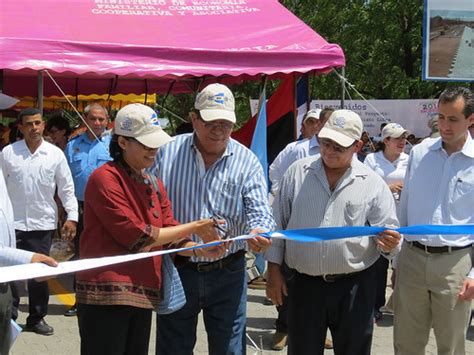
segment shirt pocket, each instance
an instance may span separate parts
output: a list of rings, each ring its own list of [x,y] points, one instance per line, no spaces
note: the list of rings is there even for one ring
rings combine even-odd
[[[366,220],[367,202],[365,201],[356,202],[348,201],[345,206],[344,211],[344,218],[345,222],[348,226],[365,225]]]
[[[54,185],[55,177],[55,169],[51,167],[40,166],[39,171],[39,181],[41,185],[46,186],[50,186]]]
[[[77,176],[81,174],[84,169],[84,165],[87,161],[88,155],[85,153],[76,153],[78,154],[74,154],[71,160],[72,160],[70,166],[71,172],[73,176]]]

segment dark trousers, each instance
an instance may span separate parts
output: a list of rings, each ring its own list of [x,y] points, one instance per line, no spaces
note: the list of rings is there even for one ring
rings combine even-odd
[[[12,302],[10,288],[7,282],[3,284],[0,284],[0,355],[8,355],[10,346],[10,325]]]
[[[49,298],[49,289],[47,281],[40,282],[30,279],[28,281],[29,315],[27,319],[27,325],[35,325],[47,315]],[[51,247],[51,240],[55,230],[43,231],[21,231],[17,230],[16,233],[17,248],[37,253],[48,255]],[[18,316],[18,310],[20,299],[20,290],[23,285],[21,281],[15,281],[10,283],[13,299],[12,317],[15,321]]]
[[[247,282],[244,255],[221,269],[205,272],[199,272],[189,264],[178,269],[186,296],[186,304],[182,309],[167,315],[157,315],[156,355],[192,355],[197,338],[196,330],[199,312],[203,311],[203,318],[208,340],[208,355],[246,355],[246,338],[245,333],[246,321]]]
[[[77,304],[78,312],[77,312],[80,336],[81,338],[81,355],[148,355],[149,342],[151,326],[152,310],[128,306],[113,305],[109,306]]]
[[[277,307],[278,316],[275,323],[276,328],[276,332],[288,334],[288,297],[283,296],[283,301],[282,305]],[[284,262],[281,267],[282,272],[286,282],[288,289],[294,277],[294,271],[287,266]]]
[[[289,328],[288,345],[288,355],[323,354],[327,328],[331,330],[334,346],[334,354],[339,355],[359,355],[370,354],[373,329],[373,315],[375,296],[374,290],[375,284],[375,269],[373,266],[363,271],[328,283],[320,277],[314,277],[296,272],[293,282],[290,284],[288,300],[288,324]]]
[[[385,305],[386,301],[385,297],[387,284],[387,275],[388,273],[389,261],[381,255],[374,265],[376,269],[376,286],[375,290],[376,294],[374,311],[379,311],[381,307]]]

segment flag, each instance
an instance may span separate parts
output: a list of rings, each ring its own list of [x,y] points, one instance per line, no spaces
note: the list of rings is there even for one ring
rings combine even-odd
[[[266,104],[267,124],[267,162],[271,163],[278,154],[287,144],[295,139],[295,79],[292,74],[282,80],[278,88],[268,100]],[[240,129],[232,134],[233,138],[248,147],[250,147],[257,122],[257,114],[253,117]]]
[[[296,97],[297,117],[297,121],[296,126],[298,137],[299,135],[303,119],[309,108],[310,101],[309,98],[309,85],[308,74],[305,74],[299,78],[296,85]]]
[[[263,167],[265,179],[268,183],[268,168],[267,145],[267,125],[266,102],[266,83],[263,87],[259,102],[259,109],[257,121],[256,126],[254,130],[251,144],[250,148],[252,152],[254,152]]]

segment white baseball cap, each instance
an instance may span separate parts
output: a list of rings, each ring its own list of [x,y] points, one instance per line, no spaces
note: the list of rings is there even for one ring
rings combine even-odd
[[[396,123],[389,123],[383,128],[382,133],[382,140],[388,137],[394,138],[398,138],[402,136],[403,134],[408,132],[407,130],[403,128],[400,124]]]
[[[146,105],[135,103],[124,106],[121,110],[119,110],[116,116],[114,129],[114,133],[121,136],[134,138],[147,147],[152,148],[157,148],[171,141],[172,139],[167,133],[163,131],[155,111]]]
[[[314,118],[318,120],[320,119],[320,117],[321,109],[312,109],[307,112],[304,117],[303,122],[310,118]]]
[[[235,109],[235,102],[233,94],[227,86],[216,83],[215,84],[211,84],[204,88],[197,96],[195,102],[195,108],[200,111],[200,116],[204,121],[225,120],[235,123],[236,122]]]
[[[344,110],[337,110],[333,112],[324,126],[321,130],[318,135],[319,138],[326,138],[332,140],[343,147],[350,147],[356,140],[360,140],[363,130],[363,124],[359,115],[353,111],[342,109]]]

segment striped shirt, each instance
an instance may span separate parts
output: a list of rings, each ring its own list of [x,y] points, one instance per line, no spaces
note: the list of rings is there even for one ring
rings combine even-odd
[[[274,213],[278,228],[285,229],[337,226],[357,226],[370,225],[375,226],[398,227],[394,201],[386,184],[379,176],[354,158],[351,166],[340,179],[334,191],[330,190],[322,161],[319,155],[299,160],[291,166],[282,179],[280,191],[274,201]],[[288,266],[302,273],[314,276],[330,274],[342,274],[360,271],[369,267],[379,258],[380,253],[373,238],[365,237],[357,237],[313,243],[304,243],[292,241],[274,240],[266,255],[268,261],[279,264],[285,259]]]
[[[188,134],[176,136],[173,141],[159,149],[155,164],[152,169],[163,182],[173,206],[174,217],[182,223],[213,217],[225,220],[225,226],[232,236],[247,234],[255,228],[261,228],[266,231],[274,229],[274,222],[267,198],[267,187],[261,165],[253,153],[235,140],[230,139],[226,149],[221,158],[206,170],[202,156],[194,143],[194,134]],[[228,251],[223,257],[247,247],[246,242],[238,241],[231,244]],[[208,259],[192,258],[192,261],[213,261]],[[191,236],[195,242],[202,242],[197,236]]]

